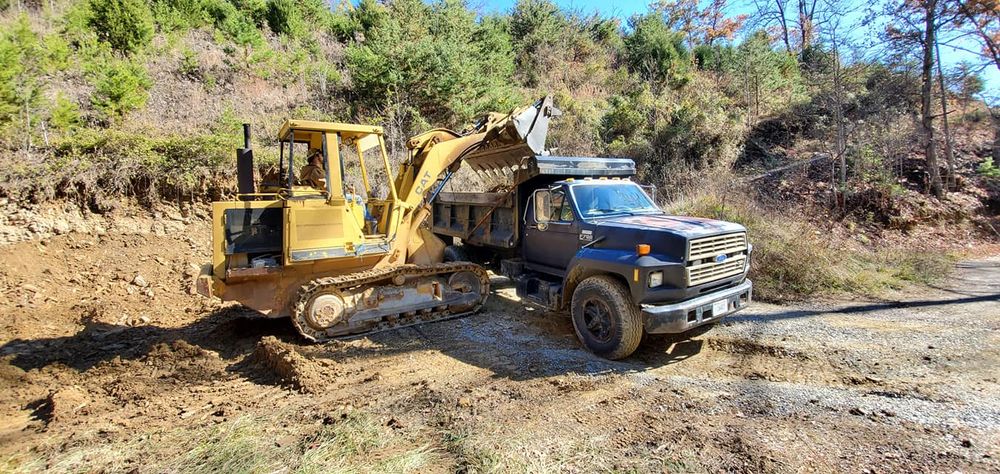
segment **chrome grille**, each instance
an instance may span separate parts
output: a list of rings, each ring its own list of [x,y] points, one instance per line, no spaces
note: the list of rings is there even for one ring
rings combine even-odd
[[[687,268],[687,276],[688,286],[694,286],[737,275],[745,270],[747,244],[745,232],[740,232],[691,240],[688,247]],[[721,255],[728,255],[723,261],[717,263],[716,258]]]
[[[714,262],[688,267],[688,276],[689,286],[694,286],[731,276],[737,275],[743,272],[746,257],[742,255],[731,258],[722,263],[716,263]]]
[[[688,257],[688,261],[698,260],[711,257],[713,258],[721,254],[728,254],[746,250],[746,233],[742,233],[728,234],[717,236],[695,239],[690,242]]]

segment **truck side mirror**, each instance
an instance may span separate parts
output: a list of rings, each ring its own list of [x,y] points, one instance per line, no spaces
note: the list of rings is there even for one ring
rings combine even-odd
[[[533,195],[534,207],[534,219],[536,223],[541,224],[548,223],[553,218],[550,214],[551,206],[551,192],[548,190],[536,190]]]

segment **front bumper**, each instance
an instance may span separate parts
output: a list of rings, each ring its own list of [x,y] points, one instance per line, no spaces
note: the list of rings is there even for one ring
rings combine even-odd
[[[717,322],[727,315],[743,309],[751,302],[752,294],[752,282],[748,278],[744,282],[734,287],[724,289],[698,297],[676,303],[663,305],[641,304],[645,330],[649,333],[682,333],[702,325]],[[726,301],[725,310],[716,314],[712,307],[718,308],[717,302]]]

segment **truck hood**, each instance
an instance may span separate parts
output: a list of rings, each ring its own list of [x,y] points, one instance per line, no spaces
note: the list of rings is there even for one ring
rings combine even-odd
[[[653,255],[669,256],[672,260],[681,261],[685,258],[688,241],[696,238],[746,231],[742,225],[723,221],[693,217],[654,214],[612,217],[591,221],[595,226],[593,232],[593,238],[603,238],[600,248],[619,248],[623,250],[633,249],[635,244],[642,243],[651,244]]]
[[[623,228],[647,231],[659,231],[674,234],[688,239],[735,232],[745,232],[745,228],[741,225],[729,222],[704,218],[681,216],[672,216],[659,214],[639,215],[612,217],[596,221],[597,229],[604,230],[611,228]]]

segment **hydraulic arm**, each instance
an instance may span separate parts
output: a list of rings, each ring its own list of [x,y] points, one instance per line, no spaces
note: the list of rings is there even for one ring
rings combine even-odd
[[[562,113],[553,106],[551,97],[546,96],[532,105],[520,108],[506,115],[495,113],[490,114],[462,133],[442,128],[434,129],[411,138],[407,144],[411,156],[400,169],[395,185],[404,210],[402,232],[407,243],[407,262],[422,264],[440,262],[444,247],[443,242],[422,226],[430,212],[430,202],[466,158],[488,154],[502,158],[525,157],[543,153],[550,119]],[[388,261],[395,264],[398,259],[397,255]]]
[[[411,138],[407,144],[410,151],[410,158],[402,167],[395,183],[406,208],[417,208],[428,195],[429,187],[435,184],[440,178],[444,179],[457,169],[463,159],[474,155],[487,153],[492,154],[530,156],[543,153],[550,118],[560,113],[552,104],[552,97],[545,97],[532,105],[518,109],[506,115],[492,113],[463,133],[459,133],[443,128],[434,129]]]

